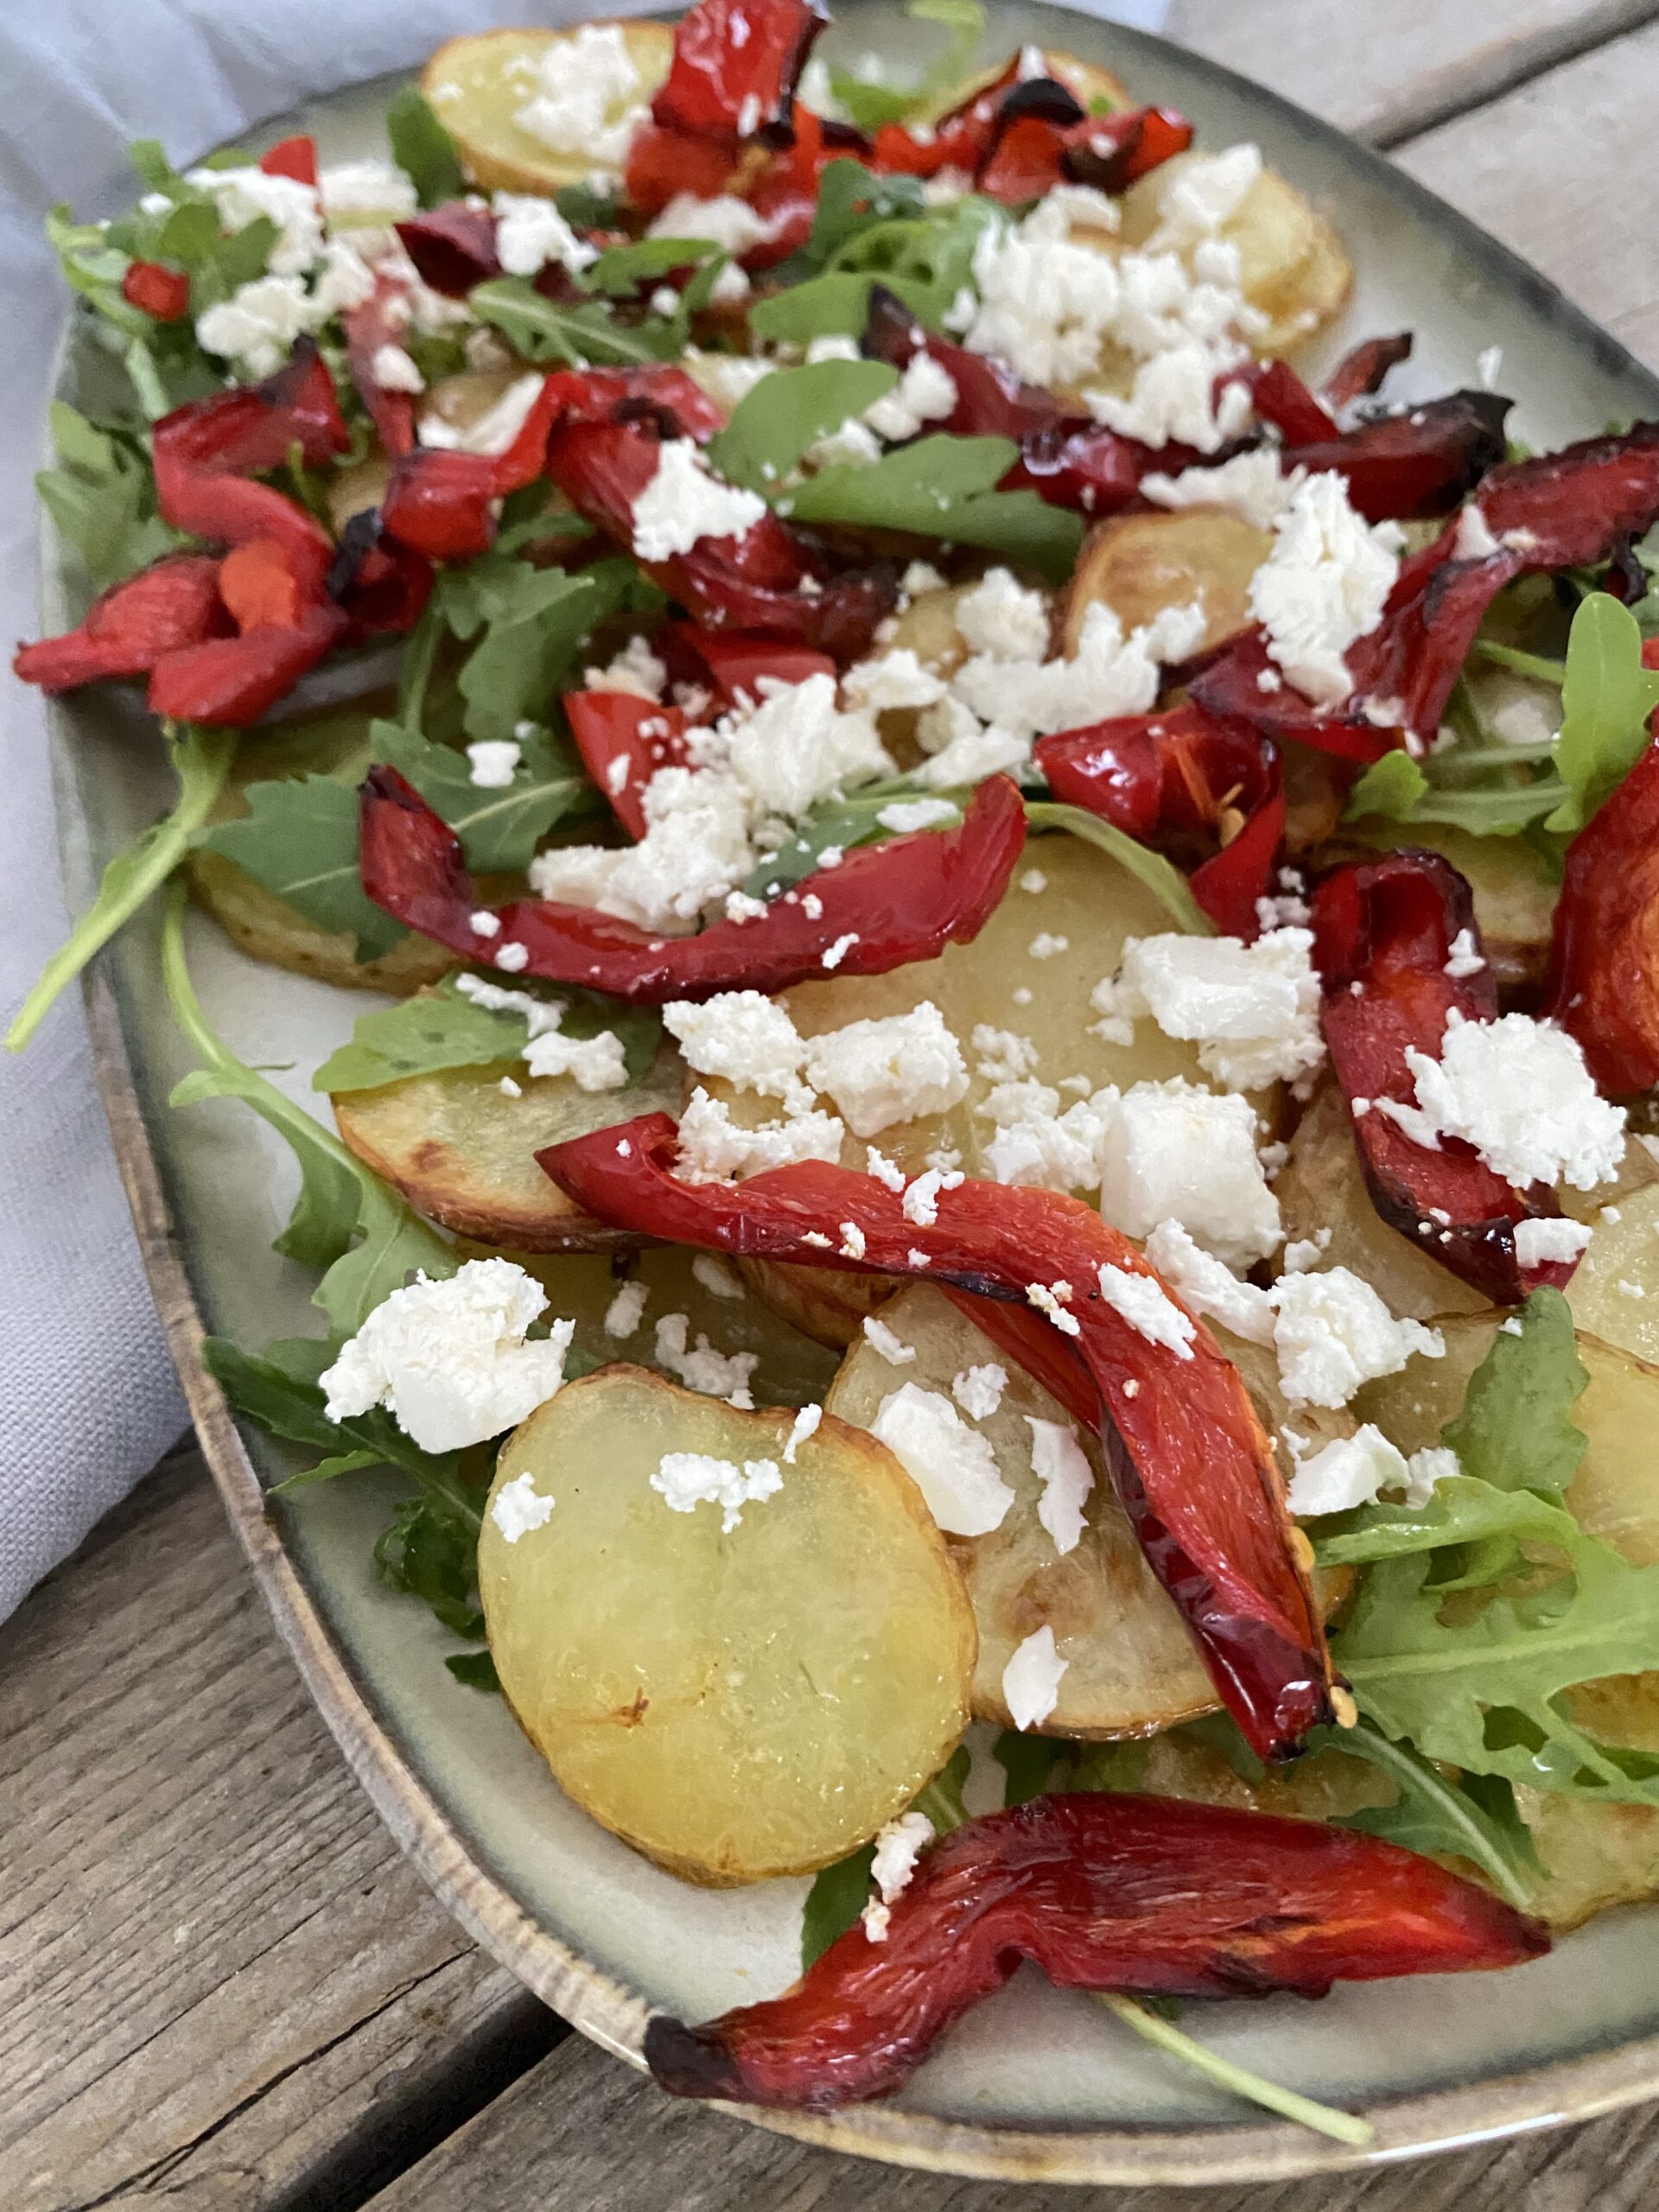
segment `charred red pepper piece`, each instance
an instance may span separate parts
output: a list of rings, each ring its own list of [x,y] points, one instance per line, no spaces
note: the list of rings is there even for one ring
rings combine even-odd
[[[1380,417],[1349,431],[1306,441],[1287,430],[1283,467],[1338,472],[1346,479],[1351,504],[1370,521],[1420,518],[1449,513],[1501,462],[1505,450],[1504,422],[1510,403],[1491,393],[1464,391],[1413,408],[1408,414]]]
[[[950,375],[958,392],[956,410],[941,426],[953,435],[1007,436],[1021,440],[1077,419],[1068,416],[1061,402],[1045,388],[1025,383],[1003,364],[931,334],[897,296],[878,283],[872,287],[861,350],[868,356],[903,370],[917,354],[925,353]]]
[[[1602,1090],[1623,1096],[1659,1084],[1659,745],[1652,745],[1567,849],[1563,885],[1554,918],[1548,1010],[1581,1044],[1589,1070]]]
[[[1436,1862],[1376,1837],[1319,1822],[1125,1793],[1084,1792],[1046,1797],[964,1823],[924,1853],[891,1914],[886,1941],[872,1943],[861,1923],[844,1933],[783,1997],[734,2010],[697,2028],[659,2014],[647,2026],[644,2055],[655,2078],[674,2094],[817,2111],[893,2092],[916,2069],[939,2036],[1029,1959],[1058,1986],[1169,1998],[1323,1997],[1334,1983],[1507,1967],[1545,1954],[1551,1942],[1544,1926]]]
[[[999,129],[994,150],[979,172],[976,188],[982,193],[1012,207],[1039,199],[1063,181],[1065,144],[1064,130],[1038,114],[1020,114]]]
[[[1166,713],[1116,718],[1039,741],[1034,757],[1058,798],[1096,813],[1142,842],[1163,845],[1175,839],[1222,840],[1222,849],[1205,858],[1191,874],[1191,889],[1203,910],[1224,933],[1252,938],[1257,932],[1256,900],[1268,893],[1284,829],[1286,808],[1277,746],[1243,722],[1217,721],[1191,705]]]
[[[1376,393],[1390,370],[1410,358],[1414,341],[1410,332],[1363,340],[1342,358],[1323,387],[1323,398],[1328,410],[1338,410],[1358,398]]]
[[[341,608],[325,603],[309,608],[296,626],[257,629],[237,637],[219,639],[169,654],[156,664],[147,696],[152,711],[163,717],[232,727],[246,727],[276,705],[345,636],[348,620]]]
[[[284,177],[315,188],[319,181],[318,157],[315,138],[304,133],[285,138],[271,147],[259,159],[257,166],[264,175]]]
[[[1402,850],[1342,868],[1321,882],[1313,902],[1316,957],[1322,981],[1322,1024],[1335,1073],[1350,1107],[1357,1147],[1376,1212],[1441,1264],[1497,1302],[1514,1305],[1539,1286],[1563,1287],[1577,1263],[1553,1262],[1522,1268],[1516,1255],[1515,1226],[1522,1219],[1559,1217],[1554,1196],[1541,1185],[1529,1194],[1516,1191],[1460,1139],[1444,1137],[1438,1151],[1421,1146],[1385,1109],[1386,1101],[1415,1106],[1414,1081],[1404,1058],[1408,1046],[1438,1058],[1449,1017],[1487,1020],[1497,1013],[1497,985],[1490,965],[1456,979],[1445,971],[1460,931],[1478,944],[1470,885],[1446,860],[1427,851]]]
[[[464,202],[448,202],[396,225],[397,233],[423,283],[448,297],[464,298],[474,285],[502,273],[496,247],[497,219],[489,208],[471,207]]]
[[[190,283],[188,276],[156,262],[134,260],[124,272],[120,288],[123,299],[158,321],[169,324],[182,318],[189,309]]]
[[[341,320],[352,377],[385,454],[394,460],[410,453],[415,446],[415,398],[410,392],[390,388],[381,383],[377,365],[383,348],[399,350],[410,321],[407,287],[381,275],[367,301],[342,313]]]
[[[561,701],[584,768],[635,840],[645,835],[646,825],[643,803],[644,790],[661,767],[684,765],[687,717],[680,709],[622,690],[586,690],[565,694]]]
[[[22,680],[55,693],[97,680],[148,673],[162,656],[227,632],[232,625],[219,594],[219,559],[211,556],[181,554],[168,556],[101,594],[76,630],[21,647],[13,660],[14,672]]]
[[[808,878],[815,910],[787,893],[754,919],[716,922],[693,937],[665,938],[592,908],[531,898],[493,909],[500,928],[487,938],[472,927],[480,901],[463,866],[459,840],[404,779],[390,768],[375,767],[363,787],[360,847],[362,880],[369,896],[410,928],[486,964],[506,941],[525,945],[528,974],[594,988],[634,1004],[655,1004],[743,988],[771,992],[823,974],[871,975],[938,956],[947,944],[971,941],[1002,896],[1023,846],[1026,818],[1017,790],[1006,778],[988,779],[976,792],[961,826],[951,831],[916,833],[849,852],[839,866]]]
[[[938,1194],[932,1224],[907,1218],[899,1196],[868,1175],[816,1162],[759,1173],[739,1185],[682,1182],[673,1171],[676,1126],[664,1116],[650,1116],[537,1154],[546,1173],[601,1221],[733,1255],[914,1275],[985,1297],[1027,1303],[1030,1289],[1058,1282],[1071,1288],[1064,1310],[1077,1334],[1054,1332],[1084,1366],[1101,1401],[1093,1416],[1117,1491],[1151,1567],[1183,1614],[1221,1698],[1261,1757],[1282,1759],[1300,1748],[1308,1729],[1332,1716],[1329,1664],[1319,1614],[1294,1550],[1281,1475],[1241,1376],[1197,1322],[1185,1357],[1140,1334],[1096,1288],[1103,1266],[1162,1288],[1136,1248],[1080,1201],[1052,1192],[969,1180]],[[861,856],[855,854],[818,882],[824,891]]]
[[[760,701],[762,680],[794,686],[816,675],[835,675],[836,663],[826,654],[767,635],[706,632],[686,621],[668,624],[656,641],[676,678],[711,689],[727,709]]]
[[[1287,447],[1299,447],[1338,437],[1338,427],[1329,412],[1287,362],[1276,360],[1248,364],[1217,378],[1217,391],[1232,383],[1241,385],[1249,392],[1255,414],[1279,430]]]
[[[377,635],[404,633],[411,628],[425,607],[434,585],[434,572],[429,560],[384,536],[379,512],[370,508],[351,518],[343,530],[327,581],[328,596],[341,607],[351,626],[346,643]]]
[[[814,41],[826,26],[829,16],[812,0],[698,0],[676,27],[673,57],[667,79],[653,99],[651,113],[656,124],[693,138],[711,140],[732,147],[758,138],[766,143],[786,143],[791,136],[795,88]]]
[[[1071,180],[1109,194],[1120,194],[1136,180],[1190,147],[1194,135],[1193,125],[1173,108],[1147,107],[1089,118],[1066,134],[1065,172]]]
[[[719,197],[727,190],[737,157],[736,149],[718,140],[689,137],[680,131],[644,122],[636,127],[629,145],[625,176],[627,197],[644,214],[655,215],[683,191],[703,199]]]

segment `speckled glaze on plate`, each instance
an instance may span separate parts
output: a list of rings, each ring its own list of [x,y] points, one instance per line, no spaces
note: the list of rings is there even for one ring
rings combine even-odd
[[[585,2034],[633,2064],[652,2008],[698,2018],[783,1986],[794,1972],[803,1881],[714,1893],[683,1885],[639,1859],[569,1805],[500,1706],[453,1681],[441,1663],[450,1642],[423,1609],[376,1583],[370,1551],[394,1488],[371,1476],[306,1491],[268,1513],[262,1487],[289,1465],[270,1439],[237,1427],[195,1353],[204,1330],[251,1343],[315,1330],[308,1276],[267,1249],[287,1216],[296,1178],[282,1143],[234,1103],[169,1111],[167,1092],[190,1064],[160,991],[153,915],[132,925],[103,961],[87,995],[104,1093],[153,1284],[214,1476],[277,1621],[327,1722],[392,1830],[449,1908],[487,1949]],[[1230,2056],[1375,2121],[1376,2145],[1359,2153],[1232,2104],[1134,2041],[1096,2007],[1027,1974],[968,2018],[894,2101],[820,2118],[750,2113],[760,2124],[852,2153],[975,2175],[1103,2183],[1243,2182],[1355,2166],[1586,2117],[1659,2093],[1659,1907],[1608,1913],[1501,1984],[1473,1976],[1340,1991],[1318,2006],[1287,1999],[1205,2007],[1198,2031]],[[992,4],[988,55],[1032,40],[1105,64],[1144,96],[1184,108],[1211,149],[1248,137],[1336,220],[1358,271],[1354,302],[1332,340],[1411,327],[1419,348],[1398,389],[1426,394],[1471,381],[1478,353],[1501,345],[1516,435],[1542,447],[1659,411],[1659,384],[1544,280],[1382,159],[1267,92],[1162,42],[1055,6]],[[72,909],[87,904],[104,861],[169,802],[161,750],[132,698],[108,690],[58,702],[53,738],[63,862]],[[246,1060],[295,1064],[278,1081],[315,1109],[307,1077],[372,1001],[247,962],[208,921],[191,918],[191,965],[211,1020]],[[315,131],[327,159],[378,149],[385,82],[342,92],[256,134],[256,149],[297,128]],[[830,49],[900,58],[918,32],[884,7],[844,8]],[[46,631],[73,620],[48,543],[43,592]]]

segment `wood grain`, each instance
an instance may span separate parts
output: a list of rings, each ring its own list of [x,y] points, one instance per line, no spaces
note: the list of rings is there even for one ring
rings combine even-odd
[[[277,1639],[194,1452],[168,1463],[0,1632],[0,2171],[7,2212],[166,2202],[186,2212],[258,2212],[357,2176],[364,2186],[408,2161],[411,2126],[431,2143],[550,2047],[562,2024],[471,1946],[406,1864],[339,1756]]]
[[[1358,135],[1387,146],[1499,92],[1659,14],[1656,0],[1174,0],[1166,35]]]
[[[1484,2147],[1359,2176],[1243,2188],[1094,2190],[982,2182],[878,2168],[770,2134],[722,2114],[671,2099],[592,2046],[573,2037],[437,2149],[370,2201],[367,2212],[868,2212],[876,2204],[885,2212],[1638,2212],[1659,2188],[1659,2134],[1649,2114],[1618,2115],[1566,2134]]]
[[[1659,367],[1659,264],[1645,213],[1659,189],[1659,136],[1654,129],[1655,99],[1659,98],[1658,23],[1596,49],[1480,110],[1426,134],[1395,154],[1401,165],[1528,258],[1648,364]]]

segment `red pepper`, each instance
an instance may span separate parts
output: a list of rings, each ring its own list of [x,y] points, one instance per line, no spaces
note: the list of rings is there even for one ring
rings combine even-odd
[[[1063,132],[1052,123],[1035,114],[1020,116],[998,132],[995,148],[978,175],[976,189],[1012,207],[1039,199],[1064,181],[1065,138]]]
[[[698,0],[675,28],[673,58],[667,79],[652,101],[652,119],[662,128],[732,148],[756,138],[786,144],[791,135],[795,88],[814,41],[830,20],[816,0]]]
[[[327,582],[327,594],[340,606],[351,624],[346,644],[378,635],[404,633],[412,628],[429,600],[434,583],[433,566],[427,558],[384,537],[379,512],[370,508],[351,518],[343,530]]]
[[[1371,339],[1361,342],[1343,357],[1327,379],[1322,393],[1326,407],[1332,411],[1339,410],[1358,398],[1376,393],[1390,370],[1410,358],[1414,343],[1411,333],[1403,333],[1393,336]]]
[[[1178,472],[1187,464],[1180,448],[1154,451],[1106,429],[1067,423],[1028,435],[1023,442],[1020,459],[999,484],[999,490],[1035,489],[1046,500],[1099,518],[1116,512],[1137,499],[1141,476],[1153,468]]]
[[[1463,1280],[1499,1303],[1516,1304],[1535,1287],[1565,1286],[1577,1262],[1552,1262],[1522,1268],[1516,1251],[1515,1224],[1528,1218],[1558,1218],[1559,1208],[1547,1187],[1516,1192],[1459,1138],[1442,1137],[1438,1151],[1419,1145],[1383,1108],[1385,1101],[1415,1106],[1414,1079],[1404,1059],[1408,1046],[1438,1059],[1449,1016],[1483,1021],[1497,1014],[1497,985],[1490,965],[1456,979],[1445,971],[1460,932],[1479,949],[1470,886],[1451,864],[1433,853],[1403,849],[1339,868],[1319,885],[1313,903],[1316,958],[1322,979],[1322,1023],[1334,1071],[1348,1103],[1359,1156],[1377,1214]]]
[[[678,130],[664,129],[650,122],[636,126],[629,144],[625,176],[626,196],[643,214],[655,215],[683,192],[704,199],[720,197],[727,191],[737,157],[736,149],[713,139],[689,137]]]
[[[1164,714],[1122,717],[1042,739],[1035,748],[1036,761],[1058,799],[1086,809],[1147,843],[1166,843],[1171,837],[1221,839],[1223,847],[1196,868],[1190,879],[1193,897],[1222,932],[1249,938],[1257,934],[1256,900],[1268,893],[1284,829],[1286,810],[1279,748],[1245,723],[1218,721],[1191,704]]]
[[[657,641],[676,677],[711,689],[728,709],[760,701],[762,679],[785,685],[797,685],[814,675],[835,675],[836,664],[828,655],[766,635],[707,632],[687,621],[667,624]]]
[[[189,310],[190,283],[188,276],[156,262],[136,260],[130,264],[121,281],[122,298],[160,322],[169,323],[181,320]]]
[[[232,623],[219,594],[219,559],[211,556],[178,553],[103,592],[74,631],[20,647],[11,665],[18,677],[54,694],[95,680],[147,674],[162,656],[228,632]]]
[[[326,602],[309,608],[298,624],[288,628],[261,628],[234,638],[220,638],[169,654],[155,666],[147,701],[152,711],[164,718],[245,728],[270,709],[343,639],[348,620],[341,609]]]
[[[276,539],[255,538],[232,549],[219,566],[219,592],[239,632],[266,627],[296,627],[301,623],[314,602],[294,572],[285,547]]]
[[[1116,195],[1132,183],[1192,145],[1194,126],[1175,110],[1148,107],[1089,118],[1066,133],[1065,173],[1074,181]]]
[[[931,1224],[909,1219],[899,1195],[870,1176],[816,1162],[761,1173],[738,1185],[684,1183],[674,1173],[676,1125],[657,1114],[537,1153],[551,1179],[601,1221],[732,1255],[911,1275],[989,1298],[1027,1303],[1033,1289],[1068,1288],[1062,1311],[1077,1331],[1062,1339],[1086,1370],[1101,1401],[1092,1414],[1116,1489],[1153,1570],[1183,1615],[1220,1696],[1259,1755],[1277,1760],[1297,1751],[1311,1727],[1332,1717],[1329,1663],[1319,1614],[1298,1560],[1274,1452],[1239,1373],[1196,1321],[1185,1357],[1140,1334],[1096,1287],[1105,1267],[1162,1290],[1139,1249],[1081,1201],[1051,1192],[968,1180],[938,1194]],[[825,890],[860,855],[816,881]]]
[[[1282,423],[1287,442],[1281,466],[1338,473],[1346,479],[1350,502],[1367,520],[1413,519],[1449,513],[1502,461],[1505,450],[1504,420],[1510,403],[1493,394],[1464,391],[1414,407],[1406,415],[1383,416],[1338,435],[1332,424],[1329,432],[1304,442]]]
[[[1659,744],[1652,745],[1567,848],[1563,886],[1555,912],[1548,1012],[1579,1040],[1598,1087],[1615,1096],[1630,1095],[1659,1083]]]
[[[842,1934],[783,1997],[737,2009],[697,2028],[659,2014],[647,2026],[644,2055],[655,2078],[674,2094],[817,2111],[893,2092],[917,2069],[940,2034],[1030,1960],[1058,1987],[1192,1999],[1325,1994],[1334,1983],[1504,1968],[1546,1954],[1551,1942],[1545,1926],[1429,1859],[1366,1834],[1311,1821],[1155,1797],[1092,1791],[1048,1796],[966,1822],[925,1850],[891,1911],[885,1941],[873,1942],[861,1923]]]
[[[315,188],[319,181],[317,150],[314,137],[302,134],[287,137],[271,147],[260,157],[257,167],[266,175],[284,177]]]
[[[497,219],[489,209],[452,201],[395,225],[397,234],[423,282],[447,297],[464,298],[474,286],[502,273],[496,247]]]
[[[487,965],[505,942],[524,945],[529,975],[591,987],[637,1005],[705,997],[735,988],[772,992],[823,974],[873,975],[938,956],[948,944],[970,942],[999,904],[1023,847],[1026,819],[1017,789],[1006,778],[990,778],[977,789],[957,830],[918,832],[849,852],[836,868],[822,868],[752,920],[716,922],[692,937],[664,938],[588,907],[534,899],[517,899],[493,911],[500,926],[487,937],[472,926],[481,903],[463,866],[459,840],[395,771],[376,766],[364,785],[359,846],[363,885],[369,897],[413,930]]]
[[[372,296],[359,306],[345,310],[340,318],[353,381],[372,421],[384,453],[393,461],[411,452],[415,445],[415,399],[410,392],[386,388],[379,379],[376,362],[383,347],[402,350],[402,340],[409,323],[408,287],[384,276],[377,276]]]
[[[1296,448],[1338,438],[1337,423],[1291,366],[1282,360],[1253,363],[1225,373],[1217,380],[1217,397],[1228,385],[1239,384],[1249,392],[1255,414],[1279,430],[1287,446]]]
[[[565,694],[561,701],[584,768],[633,838],[642,838],[647,828],[642,799],[645,787],[663,766],[685,765],[687,717],[680,709],[626,691],[585,690]]]
[[[823,169],[832,160],[850,156],[864,161],[871,150],[867,142],[849,126],[827,123],[798,103],[793,112],[794,143],[770,153],[757,173],[751,174],[746,165],[742,195],[768,225],[769,237],[745,251],[739,258],[746,270],[757,270],[772,267],[806,245],[814,226]]]

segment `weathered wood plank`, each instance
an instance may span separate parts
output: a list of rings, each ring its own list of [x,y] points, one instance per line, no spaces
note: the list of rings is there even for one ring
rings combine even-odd
[[[1291,11],[1279,0],[1174,0],[1166,35],[1359,135],[1388,145],[1497,94],[1568,56],[1582,53],[1659,13],[1654,0],[1303,0]]]
[[[9,1994],[0,2021],[0,2195],[12,2212],[62,2212],[95,2203],[251,2212],[295,2202],[322,2177],[370,2185],[469,2113],[550,2045],[560,2024],[470,1945],[403,1859],[321,1726],[270,1623],[194,1452],[168,1462],[0,1632],[0,1985]]]
[[[1659,142],[1652,123],[1659,87],[1659,23],[1599,48],[1489,105],[1418,137],[1395,152],[1401,165],[1526,257],[1643,359],[1659,366],[1659,265],[1643,213],[1659,190]]]
[[[1638,2212],[1659,2188],[1659,2132],[1650,2114],[1618,2115],[1567,2134],[1516,2141],[1367,2174],[1239,2189],[1096,2190],[981,2182],[882,2168],[797,2143],[658,2094],[629,2069],[574,2037],[368,2204],[371,2212],[864,2212],[878,2202],[884,2212]]]

